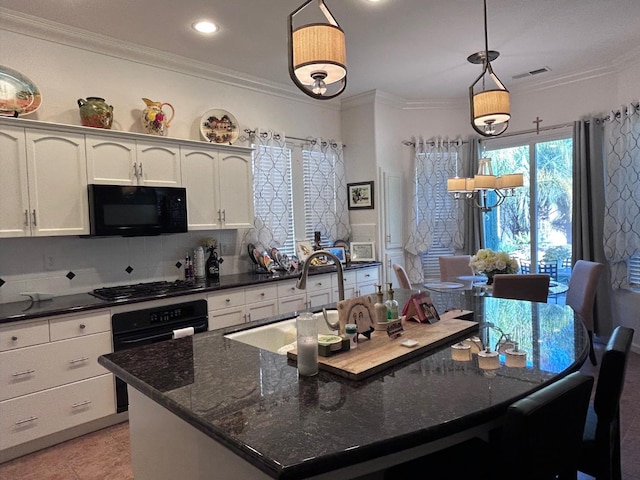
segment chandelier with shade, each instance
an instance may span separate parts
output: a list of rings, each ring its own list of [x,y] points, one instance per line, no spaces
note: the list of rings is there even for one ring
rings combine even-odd
[[[499,176],[494,175],[491,164],[491,159],[484,157],[479,160],[478,173],[472,178],[463,178],[456,176],[447,180],[447,191],[453,194],[455,199],[464,199],[469,201],[483,212],[489,212],[503,203],[506,198],[514,196],[516,192],[515,189],[523,186],[523,173],[512,173]],[[491,200],[487,193],[492,190],[495,194],[495,200]]]
[[[316,99],[325,100],[335,98],[345,90],[347,81],[346,52],[345,34],[331,13],[322,0],[317,0],[318,6],[328,23],[310,23],[294,28],[293,23],[294,17],[309,5],[313,0],[308,0],[288,16],[288,43],[289,73],[292,80],[297,87],[307,95]]]

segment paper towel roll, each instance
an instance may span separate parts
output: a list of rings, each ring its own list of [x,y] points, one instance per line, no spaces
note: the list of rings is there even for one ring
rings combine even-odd
[[[194,327],[187,327],[185,328],[173,330],[173,338],[175,339],[194,335]]]

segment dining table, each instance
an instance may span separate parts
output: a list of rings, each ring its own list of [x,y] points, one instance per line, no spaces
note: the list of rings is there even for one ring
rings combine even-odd
[[[459,314],[475,324],[472,330],[360,380],[354,380],[323,370],[313,377],[300,376],[291,358],[228,338],[226,334],[283,319],[279,317],[166,341],[101,356],[98,362],[127,383],[131,400],[129,415],[134,473],[138,480],[226,478],[231,479],[347,479],[370,475],[372,479],[388,468],[476,436],[485,437],[501,425],[508,405],[579,369],[588,355],[589,339],[584,325],[567,306],[480,296],[472,289],[449,289],[445,296],[431,292],[434,305],[440,313]],[[395,297],[402,307],[418,290],[396,289]],[[518,363],[510,362],[506,352],[517,345]],[[469,345],[470,355],[460,360],[460,345]],[[490,366],[479,352],[494,352]]]

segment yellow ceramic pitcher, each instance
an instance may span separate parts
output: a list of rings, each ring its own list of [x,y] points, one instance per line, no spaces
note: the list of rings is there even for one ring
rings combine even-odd
[[[167,133],[171,121],[173,120],[175,113],[174,107],[168,103],[155,102],[143,97],[142,99],[148,107],[143,110],[142,119],[143,126],[147,134],[163,136]],[[171,115],[169,119],[162,108],[166,106],[171,109]]]

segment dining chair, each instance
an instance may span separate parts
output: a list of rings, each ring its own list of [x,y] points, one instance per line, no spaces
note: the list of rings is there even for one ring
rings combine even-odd
[[[628,357],[631,347],[634,330],[626,327],[618,326],[614,330],[604,352],[599,370],[598,379],[593,402],[589,407],[578,465],[579,471],[595,477],[599,480],[621,480],[620,449],[620,418],[619,405],[624,385]]]
[[[457,480],[462,478],[520,480],[576,479],[577,467],[583,430],[595,377],[576,371],[513,403],[507,408],[503,426],[497,430],[495,438],[489,442],[475,438],[423,457],[392,467],[385,472],[385,480],[413,478],[416,472],[437,472],[437,478],[443,480]]]
[[[550,276],[547,274],[495,274],[493,280],[493,288],[492,297],[514,299],[546,303],[549,292]]]
[[[593,332],[594,326],[593,313],[598,283],[605,266],[601,263],[583,260],[578,260],[574,265],[569,282],[565,303],[570,306],[574,311],[582,320],[587,328],[590,344],[590,350],[589,354],[590,360],[593,365],[597,364],[595,353],[593,346]]]
[[[406,289],[410,289],[412,288],[410,280],[406,271],[400,264],[394,263],[392,266],[394,270],[397,279],[400,287]]]
[[[473,271],[469,264],[471,257],[470,255],[455,255],[451,256],[442,256],[438,257],[439,263],[441,280],[449,280],[454,279],[460,276],[467,276],[473,275]]]

